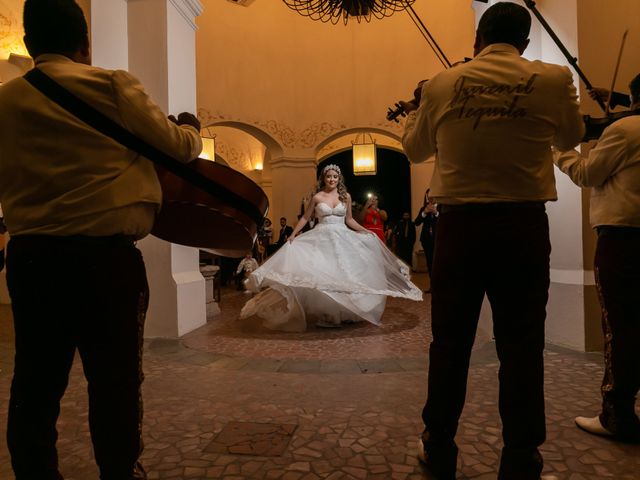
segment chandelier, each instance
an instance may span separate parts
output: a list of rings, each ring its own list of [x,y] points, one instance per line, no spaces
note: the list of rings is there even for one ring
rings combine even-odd
[[[350,17],[355,17],[359,24],[362,19],[370,23],[372,16],[378,19],[390,16],[394,13],[405,9],[415,2],[415,0],[283,0],[286,5],[297,12],[314,20],[336,24],[342,19],[344,24],[346,25]]]

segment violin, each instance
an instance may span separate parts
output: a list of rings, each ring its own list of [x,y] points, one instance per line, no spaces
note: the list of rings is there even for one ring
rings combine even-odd
[[[610,113],[604,117],[592,117],[589,115],[584,115],[584,119],[586,130],[582,142],[586,142],[592,140],[597,140],[602,134],[605,129],[618,120],[629,116],[640,115],[640,109]]]
[[[386,119],[390,121],[394,121],[399,124],[398,116],[406,117],[407,113],[403,105],[398,102],[396,102],[393,109],[389,107],[386,115]],[[407,102],[414,105],[417,107],[420,105],[422,86],[430,79],[426,79],[420,81],[417,88],[413,91],[413,99]],[[473,59],[466,57],[462,60],[448,65],[447,68],[451,68],[460,64],[468,62]]]
[[[407,113],[404,106],[396,101],[394,110],[390,107],[389,107],[386,115],[386,119],[390,121],[394,121],[399,124],[398,116],[406,117]],[[422,86],[429,80],[427,79],[419,81],[417,88],[413,91],[413,99],[407,102],[412,104],[417,107],[420,103],[421,98]]]

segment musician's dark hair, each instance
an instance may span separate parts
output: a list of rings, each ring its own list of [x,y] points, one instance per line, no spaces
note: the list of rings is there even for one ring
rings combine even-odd
[[[629,88],[632,99],[633,102],[636,103],[640,102],[640,74],[637,74],[631,81],[629,85]]]
[[[30,54],[34,57],[44,53],[71,54],[76,52],[88,44],[88,26],[82,10],[74,0],[25,0],[23,15],[23,21],[25,36],[25,42]]]
[[[522,46],[528,38],[531,25],[531,16],[526,8],[511,2],[500,2],[493,5],[484,12],[479,22],[476,35],[480,36],[486,45],[497,43],[506,43],[518,47]]]

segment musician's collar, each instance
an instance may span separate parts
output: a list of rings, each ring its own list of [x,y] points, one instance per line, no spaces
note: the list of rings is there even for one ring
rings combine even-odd
[[[508,53],[520,56],[520,53],[516,47],[510,44],[506,43],[495,43],[490,45],[489,45],[482,50],[476,57],[477,58],[490,54],[495,53]]]
[[[37,56],[34,62],[36,66],[42,63],[50,62],[63,63],[74,63],[74,61],[68,57],[60,54],[50,53],[46,53]]]

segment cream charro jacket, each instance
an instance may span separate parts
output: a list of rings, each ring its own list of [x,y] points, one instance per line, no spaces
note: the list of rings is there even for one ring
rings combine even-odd
[[[409,115],[402,141],[405,152],[412,162],[422,162],[435,153],[435,165],[430,194],[441,204],[513,201],[544,201],[557,199],[551,149],[552,144],[563,151],[578,145],[584,133],[584,127],[571,74],[567,68],[522,58],[516,48],[507,44],[492,44],[472,60],[440,73],[424,85],[419,109]]]
[[[590,150],[586,157],[573,150],[561,154],[555,160],[557,166],[579,186],[592,187],[590,205],[590,222],[593,227],[606,225],[640,227],[640,116],[630,116],[616,121],[604,131],[596,146]]]
[[[0,87],[0,197],[6,224],[11,235],[37,234],[58,235],[102,235],[125,234],[140,238],[148,234],[161,199],[160,185],[151,162],[92,129],[43,95],[20,77]],[[64,56],[47,54],[36,58],[36,66],[73,93],[135,134],[180,161],[187,162],[199,155],[202,147],[199,132],[191,126],[178,126],[168,120],[166,116],[144,91],[139,81],[127,72],[106,70],[73,62]]]

